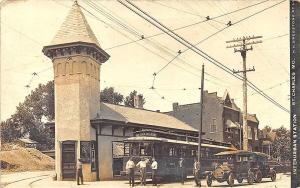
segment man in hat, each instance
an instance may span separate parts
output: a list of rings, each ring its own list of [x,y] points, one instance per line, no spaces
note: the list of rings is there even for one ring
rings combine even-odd
[[[133,187],[134,187],[134,171],[135,165],[132,159],[132,157],[130,157],[126,164],[126,168],[129,178],[129,185]]]
[[[152,180],[153,186],[156,186],[157,184],[156,176],[157,174],[158,163],[156,161],[154,157],[152,159],[151,170],[152,168]]]
[[[185,176],[184,167],[185,169],[184,161],[185,160],[181,157],[178,163],[179,170],[180,176],[181,184],[184,184]]]
[[[82,168],[82,164],[81,159],[78,159],[77,168],[77,185],[81,185],[79,183],[79,178],[81,181],[82,186],[83,184],[83,177]]]
[[[148,160],[149,159],[142,158],[141,161],[138,162],[136,166],[139,167],[141,175],[141,185],[146,185],[146,168]]]

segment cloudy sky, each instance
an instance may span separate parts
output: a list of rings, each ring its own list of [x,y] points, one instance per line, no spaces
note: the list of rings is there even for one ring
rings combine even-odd
[[[102,66],[101,75],[101,89],[111,85],[119,92],[125,95],[135,89],[146,97],[146,109],[166,111],[171,110],[173,101],[182,104],[199,102],[201,64],[205,64],[205,89],[211,92],[216,92],[222,97],[226,88],[241,109],[242,107],[242,82],[217,67],[200,56],[189,50],[182,54],[160,72],[158,71],[177,55],[178,50],[185,51],[185,47],[165,34],[125,45],[120,45],[139,39],[142,34],[146,37],[162,32],[136,15],[116,1],[93,1],[89,3],[79,0],[79,4],[86,10],[82,10],[101,45],[112,57]],[[193,24],[205,20],[206,16],[214,17],[221,16],[216,19],[190,26],[176,31],[179,34],[194,44],[204,39],[198,46],[202,50],[228,67],[237,70],[242,68],[242,59],[239,53],[234,53],[233,48],[227,49],[225,41],[238,37],[254,35],[263,37],[263,43],[254,45],[252,50],[247,53],[247,68],[255,67],[255,72],[248,72],[248,79],[252,82],[285,108],[289,109],[289,1],[285,1],[271,8],[266,9],[281,1],[270,0],[254,1],[198,1],[194,0],[184,1],[175,0],[169,1],[138,1],[134,3],[171,29]],[[53,79],[52,64],[41,52],[43,46],[49,44],[62,23],[73,3],[71,0],[26,0],[8,1],[2,6],[1,22],[1,120],[5,119],[15,112],[17,104],[23,101],[25,96],[40,83],[46,83]],[[275,129],[283,125],[289,128],[289,114],[276,106],[249,88],[248,93],[248,112],[256,114],[260,122],[260,128],[269,125]],[[153,85],[153,72],[159,72],[154,83],[155,90],[149,88]],[[252,7],[223,16],[220,15],[250,6]],[[229,21],[234,24],[230,27],[223,29]],[[208,39],[206,38],[216,32],[219,32]],[[265,9],[262,13],[254,14]],[[112,20],[118,19],[119,23]],[[38,76],[33,76],[34,71]],[[27,84],[31,88],[25,88]]]

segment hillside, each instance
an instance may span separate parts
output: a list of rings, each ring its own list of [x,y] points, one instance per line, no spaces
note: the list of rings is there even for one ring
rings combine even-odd
[[[16,147],[14,149],[3,151],[0,152],[1,170],[1,172],[10,172],[23,171],[44,170],[53,170],[54,168],[54,159],[42,153],[38,150],[32,148],[28,148]]]

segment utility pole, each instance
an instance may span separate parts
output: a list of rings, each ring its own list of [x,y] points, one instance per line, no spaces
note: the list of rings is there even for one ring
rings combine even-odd
[[[201,165],[201,148],[202,134],[202,127],[203,119],[202,121],[203,117],[203,102],[204,96],[203,98],[204,90],[204,63],[202,66],[201,84],[201,89],[200,87],[201,91],[200,96],[201,96],[200,101],[201,99],[200,104],[200,124],[199,131],[198,148],[198,162],[200,162]],[[201,166],[200,164],[200,169],[201,167]]]
[[[240,52],[243,60],[243,70],[239,71],[240,70],[236,71],[233,69],[233,73],[235,74],[239,73],[243,73],[243,144],[240,143],[240,145],[243,145],[242,149],[248,151],[248,133],[247,114],[247,72],[251,71],[255,71],[254,67],[251,69],[247,69],[246,62],[246,57],[247,51],[252,50],[253,50],[252,44],[262,43],[262,41],[260,40],[254,41],[250,41],[250,40],[262,38],[262,36],[245,36],[241,38],[237,38],[229,41],[226,41],[226,43],[236,43],[225,48],[234,48],[234,53],[239,52]],[[247,46],[251,45],[250,46],[250,47]],[[235,47],[240,47],[238,48]]]

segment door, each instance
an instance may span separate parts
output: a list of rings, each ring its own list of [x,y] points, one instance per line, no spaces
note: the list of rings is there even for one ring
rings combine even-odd
[[[65,180],[75,180],[76,178],[76,154],[75,141],[64,141],[62,144],[62,178]]]

